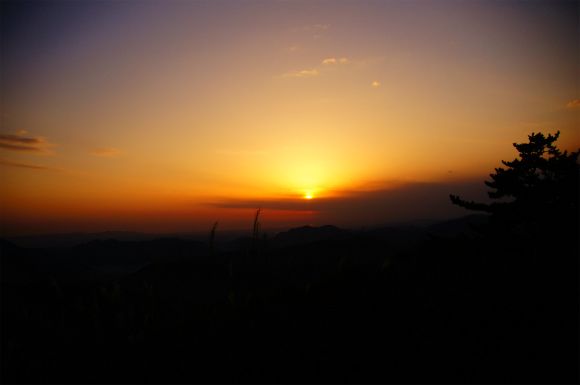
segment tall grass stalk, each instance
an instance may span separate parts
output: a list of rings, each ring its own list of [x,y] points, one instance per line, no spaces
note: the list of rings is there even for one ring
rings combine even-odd
[[[258,208],[255,215],[253,229],[253,237],[254,249],[257,254],[258,244],[258,239],[259,229],[260,225],[258,219],[259,219],[259,215],[261,211],[261,208]]]
[[[219,221],[216,221],[210,231],[209,248],[210,257],[213,256],[213,251],[214,241],[215,231]]]

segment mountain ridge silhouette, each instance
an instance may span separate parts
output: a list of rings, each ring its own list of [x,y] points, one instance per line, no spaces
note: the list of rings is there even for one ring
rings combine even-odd
[[[103,241],[110,239],[115,239],[119,241],[148,241],[166,238],[177,238],[185,240],[194,240],[207,242],[209,238],[209,230],[187,233],[148,233],[129,231],[110,231],[91,233],[78,232],[68,233],[14,236],[1,238],[21,247],[45,249],[63,249],[84,244],[97,239]],[[333,228],[354,233],[365,233],[380,230],[398,228],[433,229],[446,223],[459,223],[459,232],[465,231],[471,233],[468,225],[462,222],[480,222],[482,217],[487,219],[488,215],[478,214],[471,214],[457,218],[448,220],[440,220],[426,226],[420,225],[412,225],[415,221],[386,225],[370,226],[365,229],[357,230],[351,230],[341,229],[332,225],[325,225]],[[222,231],[216,230],[216,242],[223,244],[241,239],[251,239],[249,230],[230,230]],[[303,226],[280,231],[273,229],[265,229],[266,234],[275,233],[270,239],[271,240],[291,231],[292,236],[301,231],[309,231],[305,228],[325,230],[325,226],[316,227],[312,226]],[[441,236],[456,236],[457,231],[444,234],[440,231]],[[292,237],[289,235],[283,235],[279,239]],[[426,221],[418,221],[422,223]]]
[[[2,276],[2,282],[27,283],[39,280],[42,276],[51,275],[60,279],[87,280],[105,280],[118,278],[136,271],[149,264],[170,262],[208,256],[209,250],[208,241],[204,242],[195,240],[165,237],[138,241],[133,240],[101,239],[104,235],[142,235],[134,232],[107,232],[92,234],[98,238],[66,248],[30,248],[21,246],[8,239],[1,239],[2,265],[5,271]],[[319,226],[302,226],[279,233],[267,240],[259,239],[258,246],[273,252],[287,250],[287,253],[298,252],[305,255],[318,254],[339,256],[346,249],[361,254],[360,258],[365,259],[364,253],[376,255],[412,248],[429,238],[429,234],[441,237],[453,237],[470,232],[470,224],[485,221],[487,216],[470,215],[459,219],[446,221],[424,228],[412,226],[406,227],[387,227],[366,231],[355,231],[342,229],[332,225]],[[215,250],[216,254],[247,252],[254,247],[253,238],[246,236],[223,242],[216,242]],[[86,237],[84,233],[73,233],[74,238],[81,234]],[[64,235],[58,234],[57,239],[62,240]]]

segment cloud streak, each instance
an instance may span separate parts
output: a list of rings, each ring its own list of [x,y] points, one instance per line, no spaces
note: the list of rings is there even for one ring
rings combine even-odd
[[[316,76],[320,73],[315,69],[311,69],[313,70],[304,70],[296,72],[285,73],[282,77],[298,77],[296,78],[305,77],[311,77]]]
[[[40,165],[32,164],[21,162],[16,161],[4,158],[0,158],[0,165],[13,167],[17,167],[31,169],[50,171],[63,172],[67,172],[69,171],[63,169],[51,167]]]
[[[346,58],[338,58],[340,59],[332,58],[327,58],[329,59],[324,59],[322,62],[322,64],[330,64],[341,63],[343,64],[348,63],[348,59]]]
[[[13,134],[0,134],[0,148],[11,151],[41,154],[52,154],[52,152],[41,147],[54,146],[54,145],[45,141],[43,137],[23,137],[22,135],[26,134],[26,131],[20,130]]]
[[[255,209],[259,207],[266,210],[279,210],[292,211],[316,214],[322,222],[339,224],[352,223],[385,223],[417,219],[443,218],[469,214],[468,212],[451,204],[448,194],[457,194],[470,200],[489,202],[482,180],[474,182],[452,183],[444,184],[411,182],[375,182],[374,185],[391,186],[373,190],[347,190],[335,192],[337,196],[327,197],[316,197],[312,199],[305,199],[297,196],[271,200],[248,200],[228,199],[217,202],[205,202],[207,206],[230,209]]]
[[[318,75],[322,72],[327,72],[331,71],[331,67],[335,67],[332,65],[339,64],[345,64],[350,61],[346,58],[327,58],[322,61],[320,65],[315,68],[308,70],[303,70],[295,72],[288,72],[282,75],[282,77],[290,78],[313,77]]]
[[[573,101],[568,103],[566,106],[566,107],[571,108],[576,108],[580,107],[580,100],[576,99],[578,100],[573,100]]]

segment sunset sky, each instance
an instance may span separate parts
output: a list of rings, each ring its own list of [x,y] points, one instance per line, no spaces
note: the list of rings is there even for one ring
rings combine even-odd
[[[83,231],[127,230],[148,232],[207,231],[216,220],[220,229],[251,229],[254,211],[261,206],[263,227],[335,224],[345,228],[418,219],[457,217],[471,213],[450,204],[449,193],[470,200],[485,200],[487,189],[483,182],[503,160],[518,157],[512,142],[526,142],[531,132],[561,133],[557,147],[575,152],[580,147],[579,2],[575,1],[404,1],[254,1],[75,1],[1,2],[1,103],[0,170],[1,228],[2,236]]]

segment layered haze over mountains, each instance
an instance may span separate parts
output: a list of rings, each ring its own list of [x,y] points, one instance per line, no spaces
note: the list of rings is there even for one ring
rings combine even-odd
[[[208,233],[173,234],[150,234],[130,232],[109,232],[105,233],[78,233],[2,238],[2,283],[28,284],[48,275],[67,280],[109,281],[128,275],[151,263],[163,263],[201,257],[207,257],[210,253]],[[321,243],[328,253],[345,246],[342,242],[356,242],[359,248],[361,242],[375,247],[374,253],[391,254],[396,251],[412,248],[433,236],[450,238],[473,235],[472,225],[487,223],[487,215],[470,215],[459,219],[439,222],[428,226],[405,225],[381,227],[356,231],[343,229],[330,225],[319,227],[305,226],[275,233],[268,240],[259,239],[260,246],[272,251],[306,246],[301,251],[316,249],[315,243]],[[213,253],[246,252],[253,247],[253,238],[247,232],[226,232],[214,238]]]

